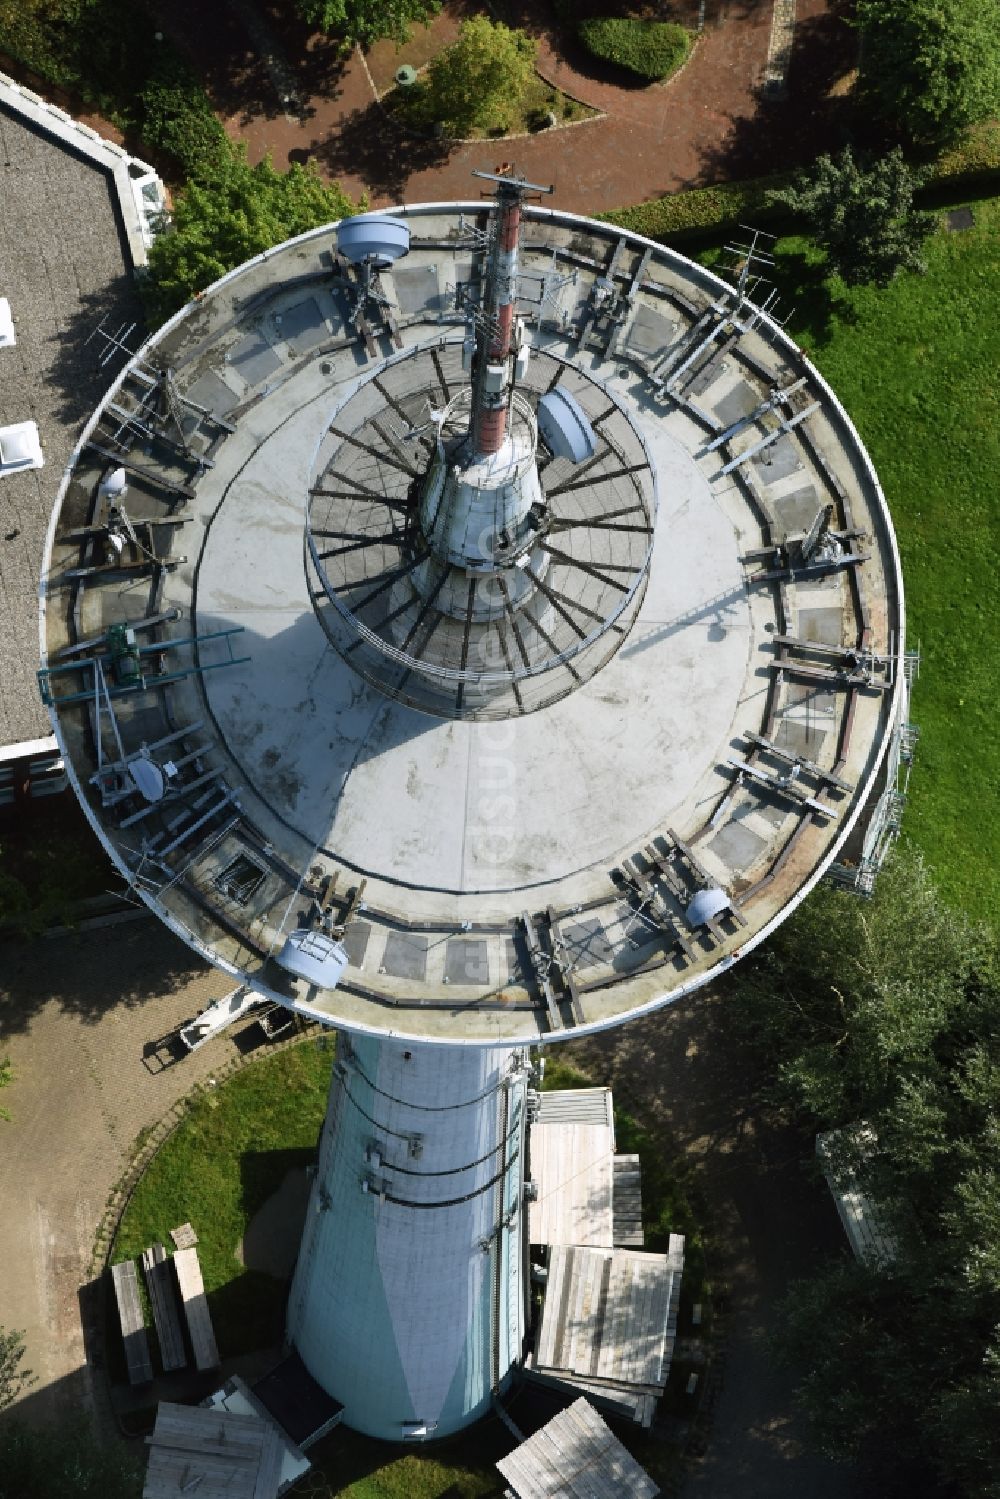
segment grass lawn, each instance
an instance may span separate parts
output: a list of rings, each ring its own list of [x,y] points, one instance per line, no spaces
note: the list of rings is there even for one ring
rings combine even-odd
[[[946,900],[995,925],[1000,919],[1000,885],[994,875],[1000,860],[1000,748],[996,705],[1000,676],[1000,611],[997,606],[995,530],[1000,509],[997,477],[1000,472],[1000,199],[974,201],[975,228],[955,234],[941,228],[928,244],[928,275],[903,275],[886,290],[847,287],[824,277],[820,257],[804,238],[778,241],[775,277],[785,307],[795,305],[788,329],[826,375],[860,431],[881,478],[899,538],[906,588],[909,644],[921,644],[921,670],[912,709],[921,733],[904,827],[923,851]]]
[[[133,1194],[116,1239],[114,1260],[136,1255],[157,1239],[170,1246],[169,1230],[190,1219],[199,1236],[199,1255],[222,1358],[281,1342],[287,1284],[245,1269],[234,1253],[251,1218],[291,1169],[307,1164],[313,1157],[328,1090],[334,1047],[325,1044],[310,1040],[251,1065],[220,1086],[199,1096],[182,1124],[159,1151]],[[331,1499],[500,1499],[505,1489],[494,1463],[511,1449],[510,1435],[497,1419],[488,1418],[467,1432],[417,1452],[373,1441],[341,1427],[309,1453]],[[642,1155],[646,1248],[665,1249],[668,1231],[688,1234],[682,1318],[688,1301],[705,1296],[700,1238],[684,1192],[665,1166],[663,1146],[626,1115],[616,1114],[618,1149]],[[677,1450],[650,1433],[618,1431],[640,1463],[662,1484],[667,1484],[678,1463]],[[551,1061],[546,1070],[545,1087],[590,1086],[590,1080],[576,1069]],[[673,1370],[665,1401],[666,1409],[683,1407],[687,1365]],[[526,1389],[515,1396],[510,1408],[517,1421],[519,1403],[533,1399]]]
[[[190,1220],[199,1238],[199,1259],[222,1357],[275,1345],[283,1336],[286,1284],[263,1273],[246,1270],[235,1254],[249,1220],[291,1169],[311,1163],[325,1110],[333,1053],[333,1037],[321,1037],[252,1064],[215,1090],[207,1089],[157,1155],[140,1181],[123,1218],[112,1259],[135,1256],[156,1240],[171,1248],[170,1229]]]

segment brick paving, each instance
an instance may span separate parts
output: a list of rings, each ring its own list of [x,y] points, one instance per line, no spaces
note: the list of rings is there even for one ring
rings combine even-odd
[[[39,1382],[22,1403],[23,1414],[32,1420],[47,1421],[81,1406],[99,1411],[101,1391],[86,1360],[78,1292],[89,1279],[92,1249],[108,1196],[127,1165],[137,1134],[155,1124],[185,1092],[238,1055],[232,1033],[213,1041],[177,1065],[155,1074],[143,1062],[148,1046],[230,989],[233,982],[203,963],[151,916],[128,924],[30,944],[0,946],[0,1054],[10,1058],[15,1079],[2,1096],[12,1121],[0,1125],[0,1325],[26,1331],[27,1362]]]
[[[345,62],[315,37],[304,51],[294,35],[283,38],[296,55],[301,114],[290,116],[268,80],[274,65],[273,44],[263,64],[239,19],[241,8],[220,7],[207,22],[196,0],[164,0],[165,23],[179,42],[199,36],[199,61],[230,135],[245,142],[252,161],[270,154],[277,167],[309,159],[354,196],[367,191],[373,206],[475,196],[470,181],[471,168],[511,156],[530,179],[555,183],[554,205],[584,213],[596,213],[755,170],[774,169],[782,152],[789,162],[809,154],[816,134],[809,123],[822,112],[812,78],[797,94],[794,78],[810,74],[810,54],[843,51],[846,29],[836,30],[840,0],[798,0],[786,114],[760,99],[772,36],[773,0],[708,0],[705,26],[684,69],[666,84],[632,88],[619,86],[562,45],[558,32],[545,26],[543,9],[523,10],[509,18],[533,29],[539,40],[539,71],[557,87],[602,111],[602,117],[506,142],[454,143],[409,135],[387,118],[377,101],[373,78],[384,88],[398,57],[391,43],[378,43],[366,61],[357,49]],[[452,0],[430,29],[430,38],[443,45],[454,35],[466,0]],[[430,42],[418,38],[414,61],[421,62]]]
[[[20,1406],[29,1419],[49,1420],[73,1408],[100,1409],[100,1387],[87,1363],[79,1295],[89,1275],[94,1240],[109,1194],[128,1164],[136,1135],[159,1121],[192,1085],[226,1066],[239,1051],[231,1033],[163,1072],[149,1070],[148,1046],[232,987],[152,919],[34,945],[0,947],[0,1055],[10,1054],[16,1080],[3,1097],[14,1118],[0,1127],[0,1325],[25,1329],[29,1364],[40,1380]],[[216,70],[214,86],[232,135],[246,140],[252,160],[271,152],[277,166],[310,158],[353,193],[368,189],[374,203],[470,196],[470,169],[506,155],[537,180],[557,179],[556,204],[588,214],[734,174],[734,164],[767,161],[770,139],[756,93],[767,63],[773,10],[768,0],[709,0],[707,26],[686,69],[666,86],[627,91],[581,73],[547,35],[541,38],[540,67],[552,83],[605,111],[603,118],[515,143],[452,144],[401,136],[380,111],[359,53],[340,66],[318,45],[297,73],[300,114],[290,114],[274,83],[288,77],[271,46],[265,66],[240,23],[241,7],[204,7],[196,0],[163,0],[173,27],[186,27]],[[741,1298],[710,1457],[691,1482],[698,1499],[807,1492],[821,1499],[851,1492],[846,1475],[804,1457],[787,1385],[768,1369],[760,1343],[787,1275],[815,1252],[808,1227],[796,1231],[785,1179],[746,1147],[741,1127],[732,1124],[733,1096],[686,1062],[704,1046],[695,1008],[634,1027],[607,1043],[617,1071],[670,1070],[669,1097],[650,1091],[653,1104],[668,1110],[684,1150],[706,1160],[706,1186],[732,1236],[731,1279]],[[833,0],[797,0],[795,29],[820,51]],[[758,1212],[763,1194],[778,1193],[784,1238]],[[793,47],[790,78],[794,89],[798,55]]]

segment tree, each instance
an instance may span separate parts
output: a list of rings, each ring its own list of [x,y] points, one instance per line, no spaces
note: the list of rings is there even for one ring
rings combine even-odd
[[[899,128],[913,143],[946,143],[969,124],[1000,112],[1000,0],[858,0],[857,20],[862,36],[860,91],[864,104],[894,131]]]
[[[325,184],[312,166],[293,165],[285,172],[276,171],[268,158],[254,166],[249,165],[244,150],[232,150],[221,160],[214,171],[191,183],[178,195],[170,227],[156,238],[149,253],[148,299],[154,316],[165,318],[223,274],[286,239],[356,212],[358,208],[337,184]]]
[[[0,1326],[0,1412],[9,1407],[36,1380],[31,1371],[22,1367],[25,1351],[22,1333],[17,1331],[9,1332]]]
[[[869,904],[840,891],[819,890],[735,976],[728,1025],[762,1075],[764,1096],[812,1131],[866,1123],[868,1134],[844,1128],[835,1165],[855,1178],[876,1205],[898,1245],[894,1262],[882,1271],[838,1261],[794,1289],[781,1312],[778,1352],[801,1376],[798,1393],[819,1445],[834,1456],[856,1456],[870,1438],[902,1478],[917,1465],[951,1493],[1000,1499],[1000,1425],[996,1420],[1000,1389],[1000,967],[996,937],[944,907],[916,853],[900,845]]]
[[[532,76],[538,44],[523,31],[492,22],[482,14],[463,21],[457,41],[434,57],[428,67],[422,98],[423,112],[451,134],[462,135],[475,130],[506,130]]]
[[[817,243],[826,251],[832,267],[849,286],[872,282],[884,287],[903,270],[924,272],[927,268],[920,249],[935,226],[934,215],[915,211],[912,198],[923,177],[908,166],[898,148],[883,158],[864,166],[847,147],[838,157],[820,156],[810,168],[798,171],[789,186],[768,192],[768,202],[785,206],[806,220]]]
[[[402,44],[408,41],[411,23],[425,23],[440,10],[440,0],[295,0],[296,9],[307,23],[319,30],[343,36],[346,41],[368,46],[381,38],[388,38]]]
[[[10,1084],[12,1080],[12,1073],[10,1065],[9,1058],[0,1059],[0,1090]],[[0,1106],[0,1119],[6,1121],[10,1121],[10,1113],[5,1109]]]

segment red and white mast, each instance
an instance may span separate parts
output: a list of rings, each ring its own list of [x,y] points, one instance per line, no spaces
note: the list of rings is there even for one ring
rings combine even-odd
[[[441,440],[420,501],[421,530],[439,562],[482,575],[508,566],[511,556],[531,541],[530,513],[543,505],[536,465],[537,427],[531,406],[516,394],[521,334],[516,312],[518,289],[518,256],[523,200],[527,192],[552,192],[511,175],[508,167],[493,173],[474,172],[475,176],[496,183],[481,301],[472,318],[465,349],[471,353],[471,385],[451,401],[445,417],[468,424],[461,437]],[[468,584],[459,580],[454,604],[468,614]],[[428,587],[437,587],[437,574],[433,559],[421,575]],[[472,613],[495,607],[485,592]],[[441,596],[446,613],[451,609],[447,587]]]
[[[474,451],[479,455],[493,454],[501,450],[507,430],[507,413],[515,383],[517,344],[515,315],[518,291],[518,257],[523,198],[526,191],[547,191],[510,176],[501,168],[496,174],[474,173],[497,183],[495,222],[486,271],[481,318],[478,326],[473,374],[473,403],[471,433]]]

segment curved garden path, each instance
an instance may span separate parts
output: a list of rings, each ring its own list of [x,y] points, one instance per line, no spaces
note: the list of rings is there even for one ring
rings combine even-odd
[[[509,16],[535,32],[539,41],[539,71],[555,86],[602,111],[602,117],[507,141],[448,142],[407,135],[386,117],[376,100],[373,75],[384,85],[398,57],[392,43],[379,43],[365,59],[357,49],[345,62],[317,37],[305,44],[286,33],[272,33],[273,47],[262,47],[260,27],[246,28],[249,0],[230,0],[207,16],[197,0],[161,0],[166,24],[181,44],[199,37],[199,60],[230,135],[246,142],[252,161],[269,153],[277,167],[309,158],[353,195],[367,190],[373,205],[475,196],[470,171],[508,157],[529,179],[555,183],[554,205],[584,213],[594,213],[800,159],[821,124],[823,88],[814,87],[817,70],[831,81],[849,35],[838,20],[843,0],[797,0],[791,98],[783,105],[762,104],[758,93],[767,58],[774,0],[707,0],[706,22],[686,67],[665,85],[625,88],[589,71],[585,56],[563,52],[557,32],[525,18],[543,12],[524,5]],[[468,0],[449,0],[440,16],[404,55],[418,62],[452,38]],[[289,61],[297,87],[288,93]]]

